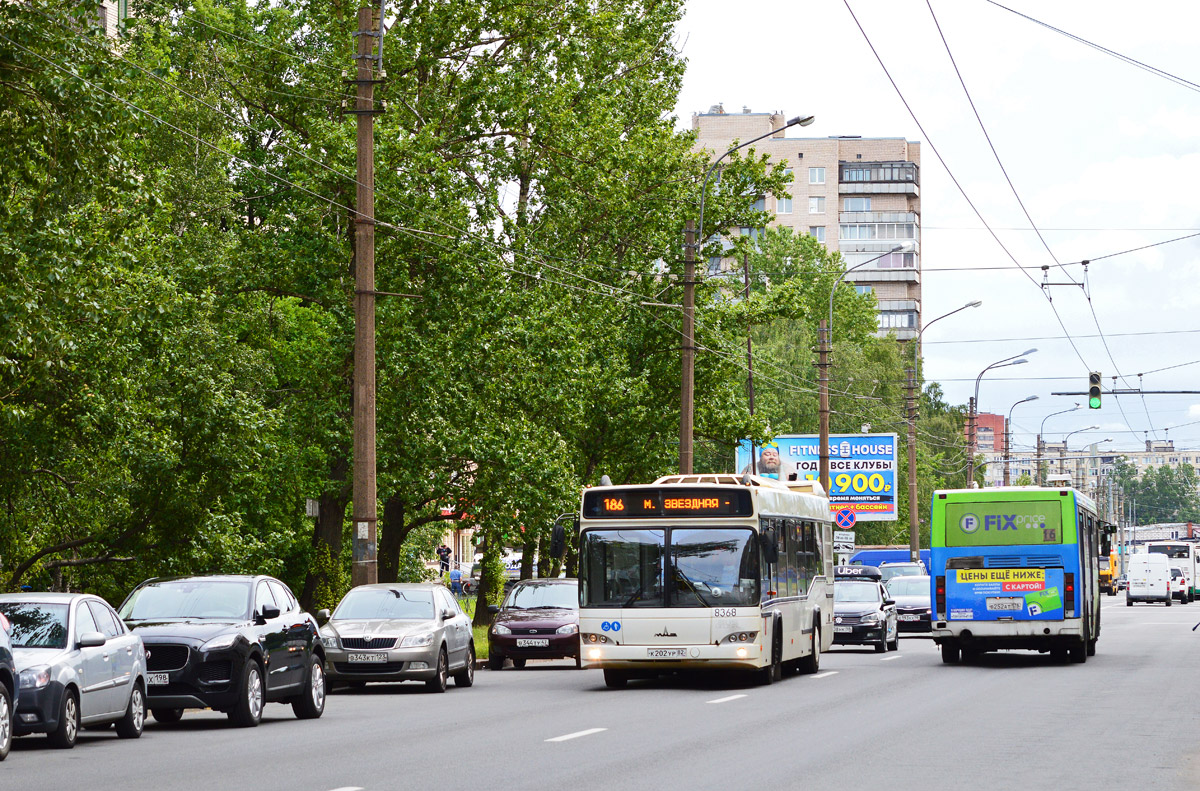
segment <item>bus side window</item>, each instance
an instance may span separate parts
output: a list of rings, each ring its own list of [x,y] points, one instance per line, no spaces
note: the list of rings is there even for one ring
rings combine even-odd
[[[774,520],[763,516],[760,520],[760,531],[759,535],[760,545],[760,558],[761,600],[765,603],[773,598],[770,592],[774,590],[773,583],[773,571],[772,566],[768,561],[768,553],[765,542],[774,524]]]

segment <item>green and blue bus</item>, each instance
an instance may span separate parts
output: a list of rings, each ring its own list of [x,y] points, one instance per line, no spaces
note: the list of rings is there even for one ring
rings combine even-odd
[[[1094,501],[1073,488],[1007,487],[936,491],[932,499],[931,584],[934,607],[932,635],[946,664],[974,658],[987,651],[1002,649],[1029,649],[1081,663],[1094,653],[1100,630],[1099,568],[1100,526]]]

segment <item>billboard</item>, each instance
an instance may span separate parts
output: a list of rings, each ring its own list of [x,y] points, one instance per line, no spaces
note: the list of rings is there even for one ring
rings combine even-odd
[[[857,521],[893,521],[897,519],[896,471],[897,467],[897,434],[830,434],[830,487],[829,496],[831,513],[847,508],[855,512]],[[754,446],[759,458],[758,475],[785,480],[794,472],[799,480],[817,480],[819,476],[819,437],[815,435],[788,435],[776,437],[773,441]],[[751,454],[749,439],[739,442],[736,459],[737,472],[749,471]]]

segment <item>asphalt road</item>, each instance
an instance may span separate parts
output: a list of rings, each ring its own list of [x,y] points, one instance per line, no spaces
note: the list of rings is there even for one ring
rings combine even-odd
[[[567,663],[535,663],[524,670],[478,671],[475,687],[428,695],[419,684],[377,686],[332,695],[322,720],[297,722],[288,706],[269,703],[263,723],[253,730],[231,729],[223,715],[191,711],[175,726],[149,722],[142,740],[121,742],[112,731],[83,732],[74,751],[53,751],[40,736],[20,738],[0,770],[0,789],[71,788],[186,791],[236,788],[341,790],[542,788],[703,789],[887,788],[892,789],[1194,789],[1200,786],[1200,741],[1195,736],[1200,677],[1194,670],[1200,649],[1200,606],[1124,605],[1124,596],[1105,597],[1098,653],[1084,665],[1056,664],[1046,655],[1017,652],[989,655],[976,665],[945,666],[928,638],[904,638],[897,654],[840,648],[824,656],[820,675],[790,676],[768,688],[716,677],[633,682],[625,690],[607,690],[597,671],[577,671]]]

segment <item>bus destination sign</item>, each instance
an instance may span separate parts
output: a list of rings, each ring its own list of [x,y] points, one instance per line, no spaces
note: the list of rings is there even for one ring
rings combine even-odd
[[[753,511],[749,491],[708,488],[630,489],[607,488],[584,491],[583,518],[653,518],[750,516]]]

